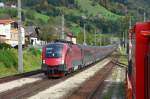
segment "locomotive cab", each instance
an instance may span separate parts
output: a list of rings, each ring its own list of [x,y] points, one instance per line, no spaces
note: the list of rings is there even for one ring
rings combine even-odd
[[[64,54],[65,48],[64,44],[59,43],[57,44],[49,44],[43,48],[42,63],[42,70],[46,75],[51,76],[61,76],[61,75],[63,76],[65,71],[66,71],[65,65],[64,62],[64,56],[65,56]]]

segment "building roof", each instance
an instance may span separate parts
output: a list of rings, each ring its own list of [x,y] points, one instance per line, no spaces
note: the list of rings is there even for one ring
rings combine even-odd
[[[27,26],[29,27],[25,27],[25,35],[28,36],[33,37],[37,37],[37,35],[35,29],[37,27],[33,26]]]
[[[10,24],[16,22],[14,20],[10,19],[0,19],[0,24]]]
[[[68,32],[70,33],[67,33],[67,36],[72,38],[77,36],[74,36],[72,32]]]

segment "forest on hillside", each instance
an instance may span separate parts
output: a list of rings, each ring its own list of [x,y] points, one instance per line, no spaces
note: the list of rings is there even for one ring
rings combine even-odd
[[[110,34],[116,35],[122,37],[122,33],[124,32],[128,33],[129,24],[129,20],[132,19],[132,24],[133,24],[137,21],[143,21],[143,15],[145,11],[147,19],[149,19],[150,10],[149,9],[148,10],[150,1],[148,0],[22,0],[22,15],[23,25],[26,26],[32,26],[32,25],[40,27],[40,39],[43,39],[48,41],[59,37],[56,34],[61,32],[61,17],[63,13],[65,17],[65,31],[68,32],[73,32],[75,36],[76,35],[79,40],[79,43],[83,42],[82,41],[83,27],[86,22],[86,30],[89,35],[89,40],[90,38],[91,40],[90,35],[94,35],[94,32],[96,29],[97,33]],[[17,10],[15,9],[11,9],[7,8],[7,9],[0,11],[0,18],[13,18],[17,19]],[[17,6],[17,0],[0,0],[0,2],[3,2],[8,5],[12,4],[16,4]],[[86,16],[86,19],[83,18],[83,16]]]

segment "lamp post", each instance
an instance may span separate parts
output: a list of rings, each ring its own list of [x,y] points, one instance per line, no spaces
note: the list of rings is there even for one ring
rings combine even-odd
[[[23,73],[23,59],[22,46],[22,35],[21,26],[22,28],[21,21],[21,0],[18,0],[18,69],[19,73]]]

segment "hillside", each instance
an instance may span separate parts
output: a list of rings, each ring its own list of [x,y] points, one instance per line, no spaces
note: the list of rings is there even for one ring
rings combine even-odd
[[[94,34],[95,29],[96,30],[100,33],[100,32],[106,34],[113,34],[118,36],[122,36],[122,32],[127,30],[128,28],[129,18],[132,17],[132,24],[133,24],[137,21],[143,21],[143,13],[145,10],[147,19],[149,19],[150,15],[149,5],[150,1],[148,0],[104,0],[92,0],[35,0],[22,0],[23,14],[23,24],[26,26],[32,25],[39,26],[41,29],[40,37],[41,39],[49,41],[55,38],[58,38],[58,35],[61,31],[61,18],[62,12],[65,16],[65,32],[73,32],[76,36],[80,33],[81,35],[83,32],[83,24],[87,23],[86,24],[86,32],[88,32],[88,34]],[[16,18],[15,14],[13,13],[16,13],[12,8],[11,11],[6,11],[6,9],[4,14],[1,10],[0,13],[0,17],[3,17],[7,12],[8,15],[12,14],[11,16],[12,18]],[[8,4],[12,3],[15,4],[17,0],[0,0],[1,3],[1,1]],[[79,37],[77,37],[77,38],[80,44],[83,40],[83,38]],[[83,18],[83,16],[86,16],[86,19]]]
[[[108,34],[112,34],[121,36],[121,32],[124,31],[125,28],[124,28],[128,21],[127,20],[129,19],[125,19],[124,15],[119,14],[114,12],[107,8],[103,7],[101,3],[96,2],[89,0],[35,0],[22,0],[22,6],[23,10],[22,14],[23,24],[26,26],[32,25],[39,26],[40,28],[40,33],[39,38],[45,40],[49,41],[55,38],[58,38],[59,34],[61,31],[61,18],[62,12],[65,16],[65,32],[72,32],[76,35],[79,42],[77,43],[82,43],[83,39],[84,38],[78,37],[78,34],[82,34],[83,32],[83,24],[86,24],[86,29],[87,35],[89,34],[94,35],[94,31],[97,30],[98,33]],[[17,13],[15,9],[9,9],[9,11],[2,9],[1,9],[0,13],[0,17],[6,16],[4,15],[5,13],[7,17],[9,14],[11,18],[16,18]],[[16,0],[0,0],[1,1],[8,4],[14,3],[12,4],[16,4]],[[92,42],[94,41],[93,37],[92,39],[86,41]],[[86,19],[83,18],[83,16],[86,16]],[[8,12],[14,12],[10,15],[11,13]]]
[[[25,24],[27,20],[28,21],[35,21],[36,22],[38,20],[42,20],[43,22],[47,22],[49,18],[48,16],[37,12],[35,10],[27,9],[23,9],[22,18]],[[10,18],[17,19],[17,9],[13,8],[1,8],[0,11],[0,17],[1,19]]]
[[[109,9],[113,12],[118,14],[125,15],[129,15],[135,17],[132,19],[134,22],[139,21],[143,21],[144,17],[143,19],[144,15],[144,11],[146,13],[146,17],[148,21],[150,18],[150,1],[148,0],[112,0],[114,1],[109,1],[108,3],[108,7],[107,5],[108,9]]]
[[[94,3],[90,0],[77,0],[79,4],[80,7],[81,5],[81,9],[85,11],[88,11],[88,14],[91,15],[95,16],[98,15],[108,20],[116,20],[121,17],[121,16],[114,13],[113,13],[102,6],[98,4],[92,4]]]

